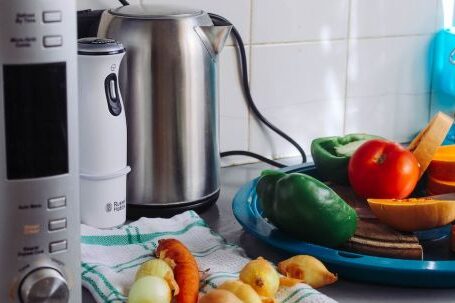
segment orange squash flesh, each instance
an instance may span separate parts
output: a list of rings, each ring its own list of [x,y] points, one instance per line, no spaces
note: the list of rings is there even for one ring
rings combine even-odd
[[[390,199],[368,199],[369,206],[374,214],[384,223],[398,230],[409,232],[419,230],[428,229],[448,224],[455,220],[455,200],[434,200],[430,198],[411,198],[402,200]]]
[[[427,188],[427,192],[432,195],[436,195],[448,193],[454,193],[455,191],[455,182],[445,181],[439,180],[429,176],[428,179]]]
[[[433,158],[433,160],[442,161],[455,161],[455,145],[446,145],[444,146],[439,146]]]
[[[455,182],[455,145],[449,145],[447,146],[440,146],[437,150],[428,169],[428,175],[435,179],[446,181]]]

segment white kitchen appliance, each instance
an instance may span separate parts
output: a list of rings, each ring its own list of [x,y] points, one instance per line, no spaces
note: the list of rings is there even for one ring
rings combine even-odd
[[[78,41],[79,85],[79,113],[80,147],[80,175],[81,217],[82,223],[101,228],[110,228],[123,224],[126,219],[126,177],[130,169],[127,165],[127,134],[125,112],[118,84],[118,72],[121,61],[125,54],[125,50],[121,43],[111,39],[83,38]]]
[[[0,270],[0,301],[9,303],[62,302],[81,303],[80,263],[80,236],[78,151],[76,9],[74,0],[51,1],[47,0],[0,0],[0,201],[1,205],[0,218]]]

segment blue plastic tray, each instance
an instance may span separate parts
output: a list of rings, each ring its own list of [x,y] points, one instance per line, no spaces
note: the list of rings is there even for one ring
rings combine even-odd
[[[430,231],[419,236],[423,237],[430,236],[433,240],[428,253],[424,251],[425,260],[406,260],[371,256],[334,249],[300,241],[282,232],[263,218],[262,213],[255,190],[257,178],[243,185],[236,194],[233,201],[233,212],[236,218],[246,231],[252,234],[259,239],[273,246],[292,254],[307,254],[312,255],[323,261],[332,271],[338,273],[342,278],[360,281],[374,283],[415,287],[455,287],[455,260],[449,260],[454,257],[448,251],[448,239],[447,235],[448,227]],[[300,172],[315,175],[315,167],[306,165],[283,170],[289,172]],[[438,248],[443,249],[445,253],[437,253]]]

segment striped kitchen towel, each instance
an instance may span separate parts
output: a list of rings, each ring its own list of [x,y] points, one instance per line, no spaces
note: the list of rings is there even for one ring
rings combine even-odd
[[[98,303],[119,302],[127,302],[127,294],[134,280],[135,274],[140,265],[153,257],[153,253],[160,239],[169,238],[175,238],[183,242],[194,255],[198,263],[200,270],[208,270],[208,276],[202,281],[201,294],[229,279],[238,279],[239,270],[249,261],[244,252],[240,247],[227,243],[221,236],[211,230],[204,221],[193,211],[188,211],[168,219],[156,218],[144,218],[116,229],[98,229],[83,224],[81,229],[82,263],[82,278],[83,286],[89,290]],[[278,302],[286,303],[309,302],[336,302],[305,284],[299,284],[293,287],[281,287],[277,295]]]

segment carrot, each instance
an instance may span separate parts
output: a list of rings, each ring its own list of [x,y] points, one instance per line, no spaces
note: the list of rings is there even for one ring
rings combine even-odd
[[[159,245],[156,250],[156,256],[168,262],[173,268],[175,279],[179,287],[179,291],[176,297],[176,303],[196,303],[198,299],[200,277],[197,262],[191,253],[183,243],[175,239],[163,239],[158,242]]]

